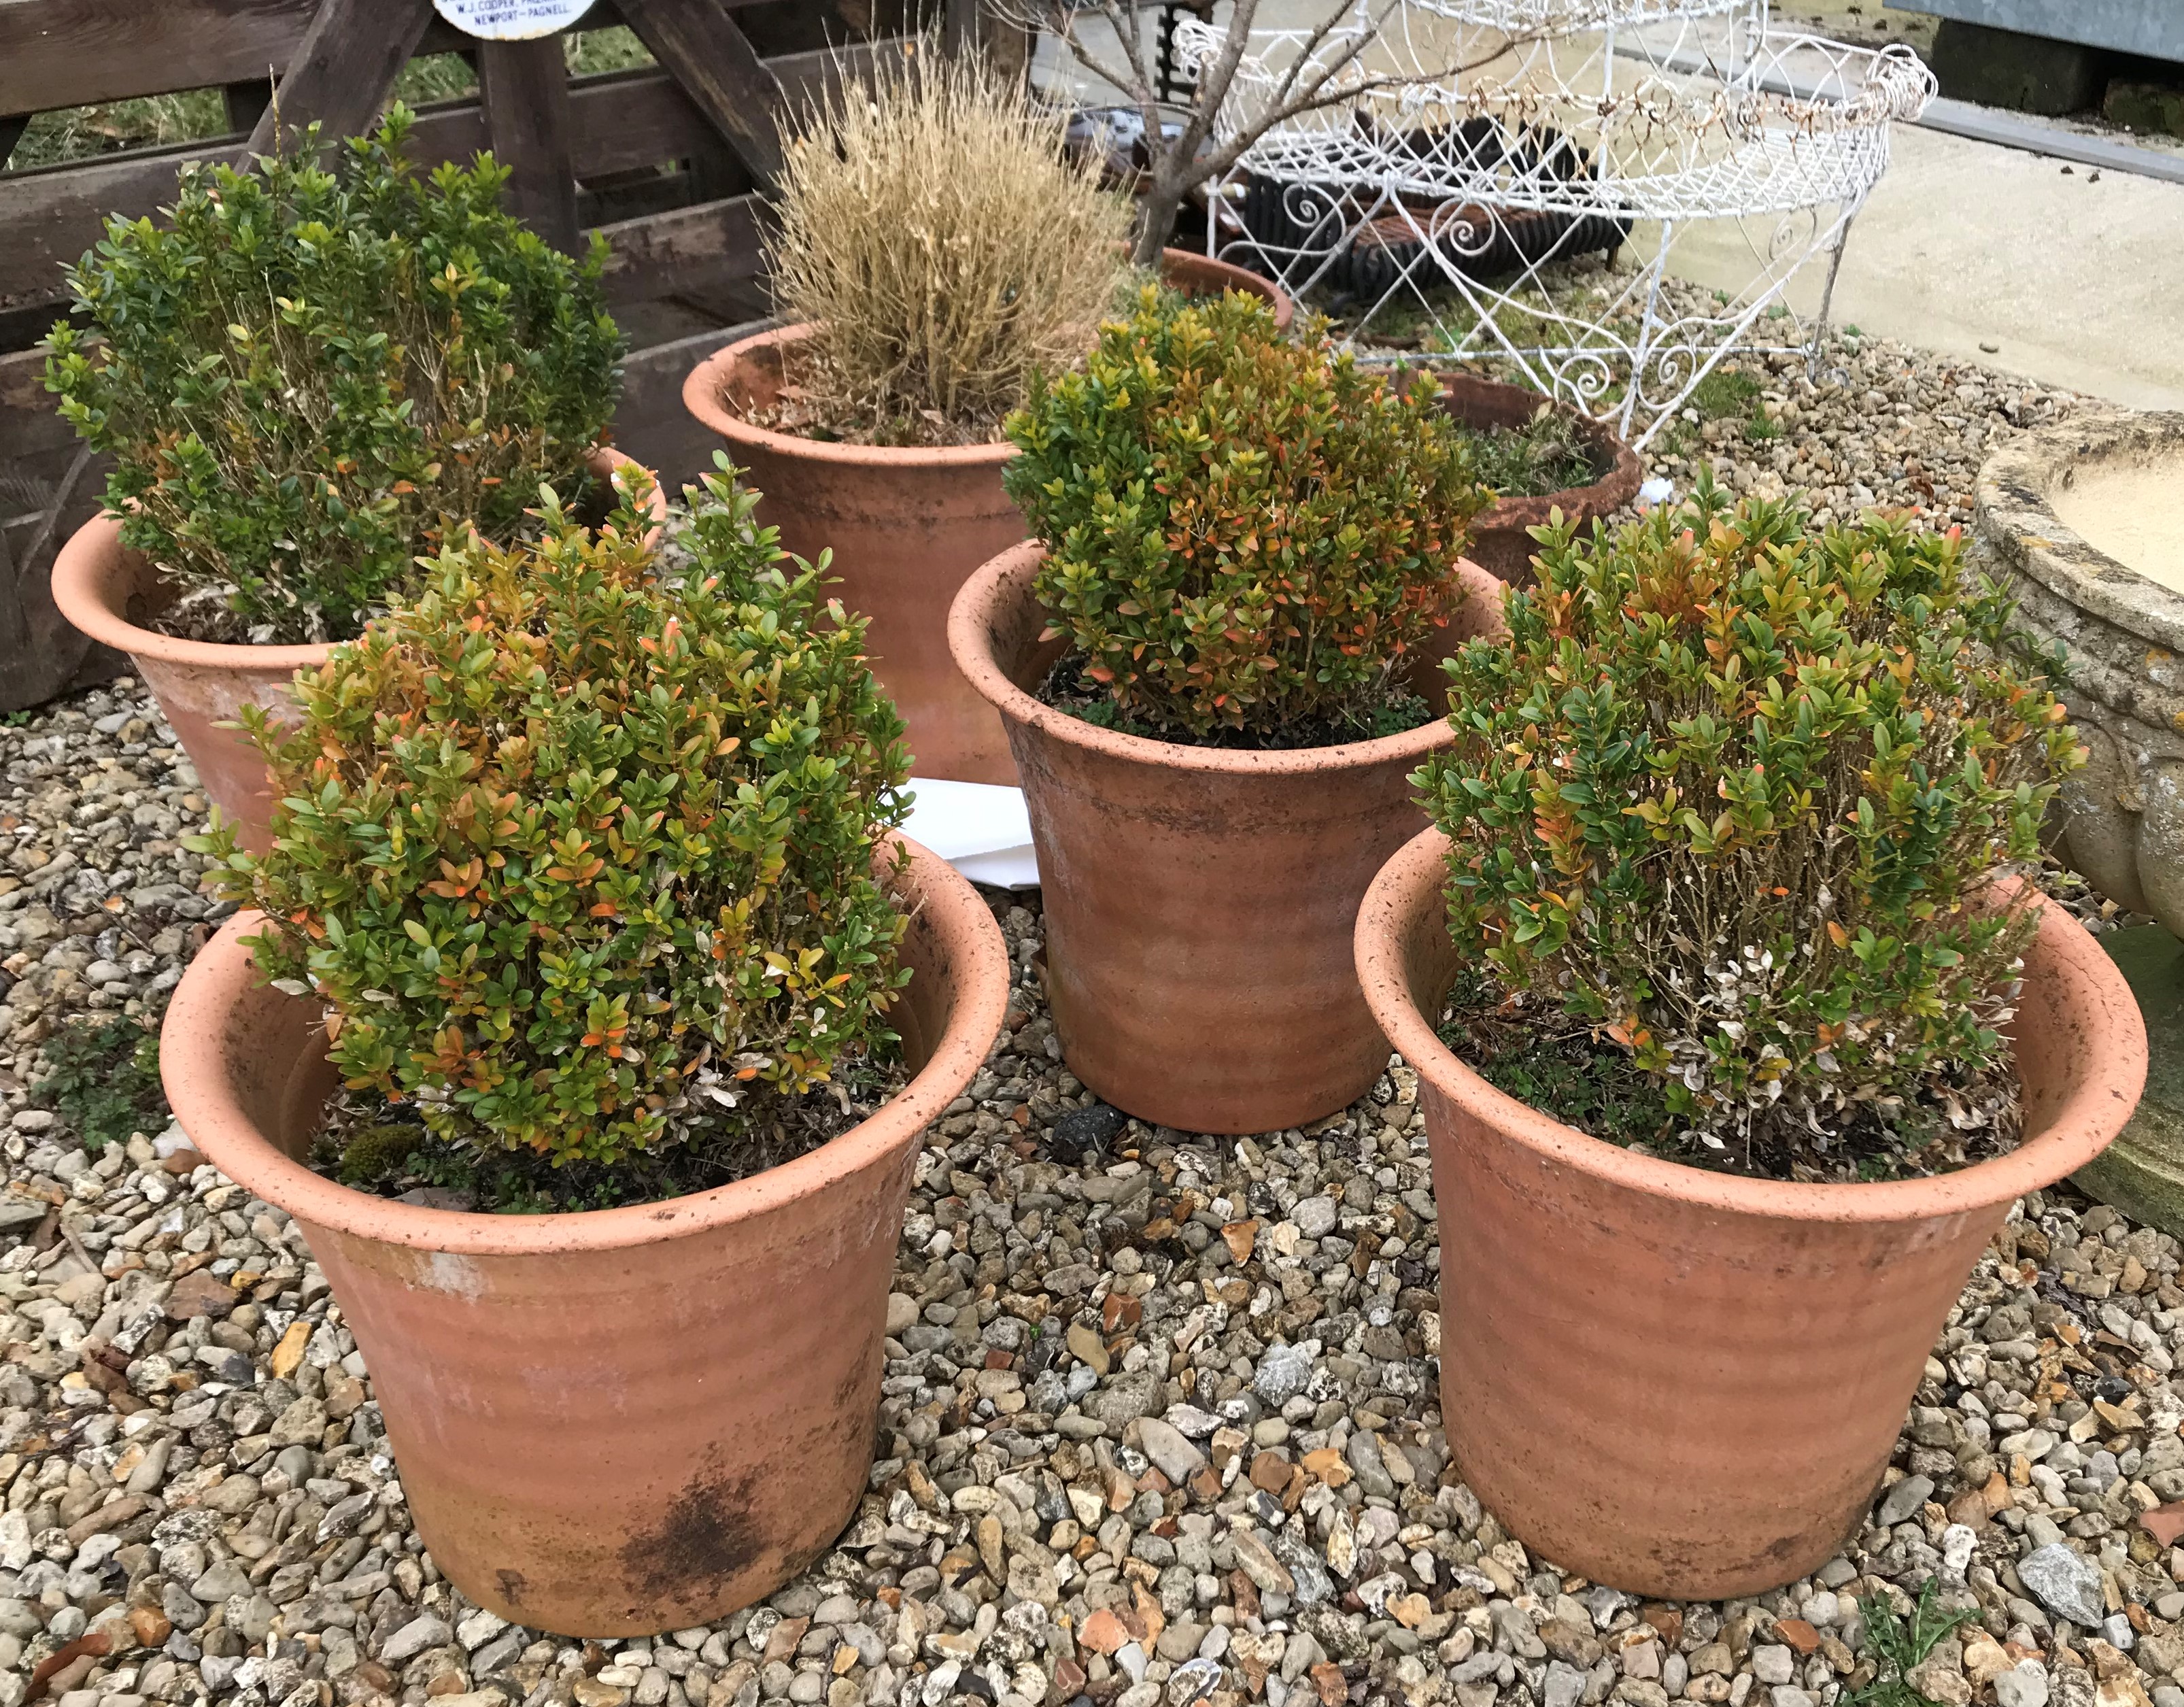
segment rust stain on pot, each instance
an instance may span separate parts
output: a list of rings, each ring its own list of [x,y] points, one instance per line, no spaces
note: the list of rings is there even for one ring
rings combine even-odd
[[[706,1462],[671,1499],[661,1521],[632,1536],[620,1548],[621,1563],[628,1581],[648,1600],[684,1599],[722,1587],[763,1560],[768,1543],[750,1515],[754,1491],[772,1477],[794,1484],[794,1469],[788,1464],[767,1464],[738,1473],[724,1466],[720,1448],[709,1451]]]

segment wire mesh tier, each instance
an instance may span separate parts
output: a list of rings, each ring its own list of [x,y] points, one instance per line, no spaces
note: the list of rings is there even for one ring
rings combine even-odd
[[[1531,383],[1649,436],[1730,349],[1816,350],[1825,329],[1827,289],[1815,314],[1791,311],[1788,283],[1811,261],[1826,262],[1829,289],[1852,220],[1889,162],[1891,124],[1917,116],[1935,92],[1930,73],[1904,47],[1864,48],[1770,26],[1761,0],[1382,0],[1337,14],[1320,29],[1256,31],[1219,116],[1222,137],[1245,137],[1322,75],[1328,79],[1314,109],[1267,125],[1215,192],[1229,216],[1209,226],[1214,252],[1280,278],[1294,293],[1320,287],[1350,298],[1358,336],[1393,302],[1415,299],[1433,322],[1435,344],[1451,357],[1500,359]],[[1717,313],[1671,313],[1661,286],[1671,247],[1702,224],[1714,239],[1732,232],[1751,264],[1741,287],[1718,292]],[[1174,43],[1185,72],[1219,48],[1220,31],[1184,18]]]

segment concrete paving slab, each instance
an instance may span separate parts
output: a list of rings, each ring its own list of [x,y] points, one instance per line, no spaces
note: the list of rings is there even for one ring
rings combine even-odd
[[[1893,160],[1854,226],[1835,293],[1833,320],[1867,331],[2141,408],[2184,409],[2184,284],[2176,265],[2184,250],[2184,184],[2063,166],[2049,158],[1924,129],[1899,126],[1893,133]],[[1750,253],[1733,227],[1696,227],[1678,237],[1670,264],[1677,275],[1734,290],[1750,279]],[[1815,265],[1792,284],[1792,304],[1802,313],[1816,310],[1825,272]]]

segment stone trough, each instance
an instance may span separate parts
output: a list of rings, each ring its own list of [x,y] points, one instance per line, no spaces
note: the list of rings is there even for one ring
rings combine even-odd
[[[2184,1228],[2184,415],[2100,410],[2023,437],[1986,463],[1977,486],[1977,557],[2017,593],[2021,623],[2041,641],[2064,648],[2066,700],[2089,754],[2087,765],[2065,784],[2057,823],[2063,856],[2105,896],[2159,923],[2103,938],[2131,980],[2147,1020],[2153,1067],[2137,1116],[2109,1153],[2078,1179],[2089,1191],[2174,1232]]]

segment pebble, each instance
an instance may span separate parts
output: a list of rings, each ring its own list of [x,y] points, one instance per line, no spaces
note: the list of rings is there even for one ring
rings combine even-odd
[[[2047,1669],[2035,1660],[2020,1660],[2012,1669],[1999,1674],[1992,1681],[1997,1707],[2046,1707],[2051,1693]]]
[[[2051,1542],[2033,1551],[2017,1563],[2017,1575],[2029,1590],[2051,1614],[2087,1627],[2098,1627],[2104,1616],[2099,1567],[2062,1542]]]
[[[53,1023],[159,1002],[212,920],[173,838],[196,823],[198,788],[142,695],[117,687],[69,700],[0,734],[0,805],[19,819],[0,915],[0,1707],[24,1707],[28,1676],[70,1634],[115,1627],[133,1637],[48,1689],[51,1701],[370,1707],[381,1699],[460,1707],[942,1706],[957,1698],[1022,1707],[1087,1696],[1106,1707],[1834,1707],[1869,1651],[1863,1604],[1887,1593],[1904,1613],[1924,1587],[1981,1615],[1919,1669],[1936,1700],[2037,1707],[2184,1707],[2184,1554],[2153,1545],[2137,1514],[2184,1496],[2184,1399],[2170,1382],[2184,1335],[2176,1243],[2060,1187],[2014,1207],[1937,1342],[1870,1521],[1811,1578],[1747,1602],[1665,1609],[1546,1568],[1486,1513],[1450,1463],[1437,1382],[1436,1231],[1416,1077],[1396,1063],[1356,1106],[1310,1130],[1218,1140],[1131,1123],[1070,1077],[1038,986],[1038,897],[989,895],[1019,969],[1011,1018],[966,1097],[924,1135],[890,1292],[874,1485],[838,1543],[765,1606],[661,1637],[583,1644],[503,1624],[440,1578],[413,1526],[364,1362],[298,1229],[157,1131],[96,1158],[27,1093]],[[117,1386],[82,1383],[94,1340]],[[123,994],[87,979],[96,962],[122,968]]]
[[[1935,1484],[1928,1476],[1914,1475],[1898,1482],[1884,1495],[1876,1509],[1875,1520],[1881,1527],[1889,1528],[1904,1521],[1918,1511],[1934,1492]]]

